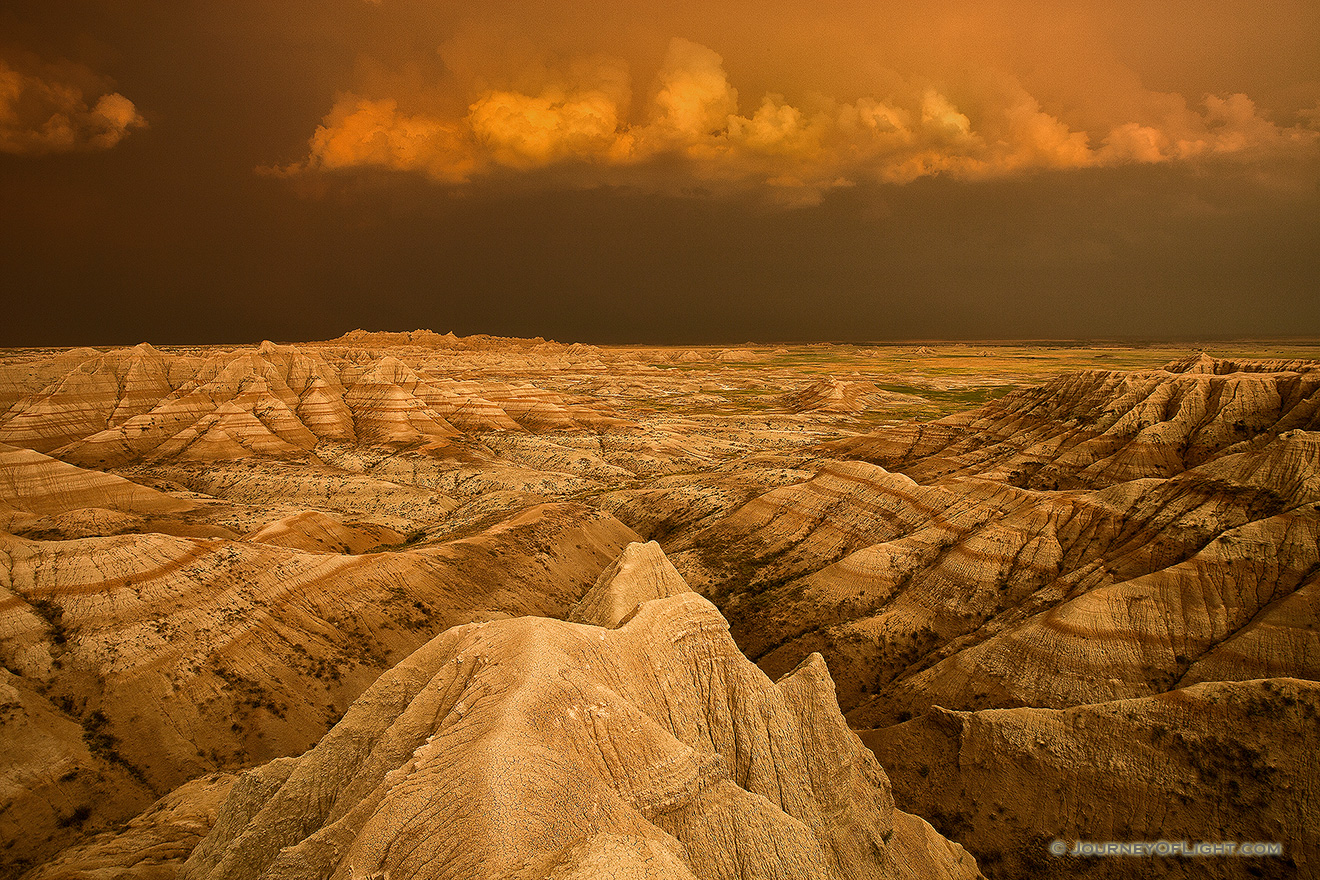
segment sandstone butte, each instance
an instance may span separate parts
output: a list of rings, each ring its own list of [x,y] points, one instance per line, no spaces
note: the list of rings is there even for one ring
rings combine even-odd
[[[1088,876],[1305,876],[1317,870],[1320,506],[1320,363],[1304,358],[1184,357],[1154,368],[1061,370],[1043,380],[996,352],[976,354],[977,370],[1008,368],[976,385],[949,381],[949,352],[833,348],[617,350],[531,340],[356,332],[318,346],[16,353],[0,365],[0,872],[38,877],[700,877],[1067,876],[1079,863],[1047,855],[1050,838],[1282,840],[1278,859],[1092,860]]]

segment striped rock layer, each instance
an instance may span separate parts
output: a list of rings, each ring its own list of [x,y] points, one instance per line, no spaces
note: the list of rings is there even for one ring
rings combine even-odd
[[[317,746],[299,758],[259,769],[235,786],[210,835],[195,848],[181,875],[192,880],[385,876],[438,880],[492,878],[672,878],[676,880],[821,880],[980,876],[971,857],[920,820],[894,809],[884,771],[842,720],[825,666],[817,654],[774,684],[737,650],[717,609],[682,585],[657,548],[632,545],[573,614],[583,623],[521,618],[455,628],[430,642],[380,678]],[[633,606],[618,623],[613,608]]]
[[[524,383],[462,380],[418,373],[393,356],[348,350],[289,347],[266,344],[254,351],[218,353],[205,358],[165,354],[147,344],[94,356],[54,377],[39,372],[10,379],[14,387],[0,401],[0,443],[29,448],[83,466],[108,467],[139,461],[226,461],[254,456],[303,457],[322,440],[366,444],[425,444],[475,431],[539,431],[615,424],[617,420],[598,406],[567,402],[561,395]]]

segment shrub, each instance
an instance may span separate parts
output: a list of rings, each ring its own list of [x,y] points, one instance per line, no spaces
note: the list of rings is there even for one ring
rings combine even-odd
[[[83,825],[90,817],[92,811],[89,805],[84,804],[75,809],[73,813],[67,816],[61,816],[58,820],[59,827],[66,828]]]
[[[30,604],[33,610],[47,622],[51,632],[51,637],[54,644],[62,646],[67,642],[68,632],[62,621],[64,610],[61,605],[48,599],[37,599]]]

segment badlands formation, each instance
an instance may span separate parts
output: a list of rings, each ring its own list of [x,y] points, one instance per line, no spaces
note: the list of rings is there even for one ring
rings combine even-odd
[[[1305,876],[1320,873],[1320,629],[1320,350],[1309,346],[1226,345],[1222,358],[1170,348],[929,345],[607,349],[534,340],[357,331],[327,343],[230,349],[193,347],[6,351],[0,370],[0,876],[40,878],[727,878]],[[1083,858],[1051,855],[1050,841],[1160,840],[1281,842],[1280,856]]]

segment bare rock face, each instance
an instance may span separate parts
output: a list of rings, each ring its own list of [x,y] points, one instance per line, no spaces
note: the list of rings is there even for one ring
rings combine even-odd
[[[784,401],[793,412],[806,411],[848,413],[860,412],[883,404],[904,403],[926,403],[921,398],[911,395],[887,391],[868,381],[846,380],[827,376],[787,396]]]
[[[0,445],[0,529],[13,534],[46,539],[74,539],[143,531],[176,532],[180,529],[197,534],[229,534],[225,529],[207,525],[186,525],[181,518],[198,510],[197,502],[160,491],[116,475],[77,467],[34,451]]]
[[[907,425],[829,445],[834,454],[867,460],[926,483],[954,475],[978,475],[1033,489],[1097,488],[1140,478],[1167,478],[1223,453],[1242,451],[1291,430],[1320,430],[1320,366],[1313,362],[1240,364],[1204,358],[1196,370],[1179,363],[1162,370],[1132,372],[1096,371],[1068,374],[1038,387],[1016,392],[978,409],[923,425]]]
[[[1320,369],[1320,364],[1313,360],[1297,359],[1273,359],[1252,361],[1217,358],[1202,351],[1171,362],[1163,367],[1165,371],[1173,373],[1196,373],[1218,375],[1224,375],[1241,372],[1253,372],[1276,373],[1291,372],[1306,373]]]
[[[366,524],[356,526],[342,523],[328,514],[314,510],[301,512],[267,524],[245,536],[243,540],[315,552],[330,552],[357,553],[387,545],[401,544],[404,539],[399,533],[382,526]]]
[[[149,807],[119,831],[103,833],[63,851],[59,856],[24,875],[24,880],[102,880],[111,876],[117,880],[175,880],[195,846],[214,826],[219,809],[232,789],[236,777],[228,774],[213,774],[187,782]]]
[[[86,828],[104,827],[108,822],[136,813],[154,799],[151,789],[113,752],[113,741],[104,737],[104,716],[93,716],[85,726],[61,712],[24,679],[0,669],[0,815],[0,852],[6,853],[4,868],[10,871],[51,856],[78,838]]]
[[[264,543],[137,534],[69,541],[33,541],[0,532],[0,659],[14,675],[23,710],[0,724],[0,736],[51,744],[14,759],[20,781],[0,792],[0,833],[28,844],[14,853],[34,859],[83,834],[132,816],[147,802],[198,775],[300,752],[315,744],[348,704],[392,664],[455,623],[514,614],[563,614],[634,534],[612,518],[578,506],[542,505],[465,539],[398,552],[353,556],[287,548]],[[526,550],[536,540],[554,550],[539,556]],[[31,808],[31,796],[53,806]]]
[[[317,746],[294,762],[279,788],[240,785],[221,812],[217,828],[194,851],[182,875],[193,880],[384,876],[420,878],[664,877],[683,878],[782,878],[977,877],[974,861],[922,822],[894,811],[884,772],[842,721],[825,666],[817,655],[774,684],[738,652],[717,609],[692,592],[677,592],[673,573],[658,550],[634,544],[600,581],[578,616],[598,615],[591,624],[524,618],[458,627],[437,638],[380,678]],[[615,623],[616,611],[632,603],[637,609],[625,622]],[[657,589],[674,594],[635,603]]]
[[[601,574],[593,588],[570,610],[565,619],[574,622],[614,628],[646,601],[688,593],[690,589],[682,577],[665,556],[659,544],[653,542],[628,544],[621,556]]]
[[[1162,371],[1076,373],[937,422],[888,428],[821,447],[841,459],[817,461],[810,476],[687,520],[676,509],[680,491],[648,490],[642,514],[619,508],[646,535],[661,535],[677,569],[726,613],[737,644],[772,678],[819,651],[830,665],[847,719],[876,745],[882,760],[905,767],[897,801],[954,837],[975,826],[966,843],[993,877],[1062,876],[1084,865],[1029,861],[1023,852],[1048,857],[1041,834],[1122,840],[1165,837],[1164,816],[1188,838],[1283,840],[1314,848],[1313,766],[1293,743],[1313,740],[1314,682],[1320,680],[1320,555],[1320,374],[1311,363],[1242,364],[1202,359]],[[922,738],[949,739],[954,718],[989,732],[973,753],[964,742],[922,753]],[[1252,708],[1264,687],[1284,688],[1285,724],[1265,726],[1274,709]],[[1159,755],[1197,749],[1224,756],[1217,769]],[[1007,719],[1055,719],[1027,740]],[[1091,868],[1101,876],[1145,876],[1131,863]],[[1291,862],[1257,863],[1268,876],[1288,876]],[[1275,784],[1290,787],[1266,810],[1256,809]],[[1093,772],[1097,760],[1120,778],[1108,787]],[[1223,876],[1242,876],[1243,861],[1218,866]],[[1166,790],[1162,767],[1180,782]]]
[[[1314,744],[1320,718],[1320,684],[1281,677],[1273,680],[1201,684],[1150,697],[1056,710],[1028,708],[953,712],[937,707],[903,724],[860,734],[885,765],[900,801],[968,844],[993,876],[1048,876],[1165,877],[1314,876],[1320,863],[1320,837],[1315,828],[1313,798],[1320,767]],[[1050,856],[1046,844],[1052,840],[1276,841],[1285,844],[1282,856],[1239,858],[1088,859]]]
[[[1264,368],[1247,372],[1078,373],[927,426],[901,426],[830,446],[829,450],[867,460],[824,461],[810,479],[771,490],[673,535],[666,542],[680,571],[729,614],[738,644],[772,676],[782,674],[814,650],[825,655],[838,681],[840,700],[852,724],[878,727],[937,704],[958,710],[1018,705],[1060,707],[1156,694],[1190,682],[1285,676],[1320,679],[1320,642],[1314,629],[1316,541],[1320,528],[1320,433],[1309,430],[1320,383],[1317,371],[1274,372]],[[650,510],[663,510],[663,500],[646,499]]]
[[[163,353],[147,345],[109,352],[73,366],[60,360],[66,372],[36,391],[33,377],[47,378],[55,366],[12,378],[11,403],[0,415],[0,442],[56,454],[65,461],[86,466],[119,466],[142,460],[194,462],[230,461],[252,457],[302,458],[322,441],[370,444],[413,444],[441,441],[472,431],[560,430],[618,422],[599,407],[570,402],[552,391],[504,382],[466,382],[419,373],[395,357],[329,348],[318,350],[265,343],[255,351],[218,353],[200,361]]]
[[[0,364],[0,414],[6,413],[19,401],[47,387],[51,382],[88,361],[99,357],[101,352],[91,348],[76,348],[59,352],[52,357],[25,358]]]
[[[9,352],[0,366],[0,876],[35,868],[41,877],[958,877],[974,874],[963,840],[993,878],[1070,873],[1077,861],[1049,862],[1039,836],[1285,838],[1293,862],[1250,862],[1267,874],[1314,872],[1314,681],[1320,680],[1320,370],[1313,361],[1246,361],[1195,356],[1153,370],[1151,352],[1126,352],[1137,372],[1094,369],[1022,386],[1113,352],[967,357],[842,347],[653,352],[430,334],[353,334],[325,345]],[[841,719],[863,733],[896,775],[892,801],[885,776]],[[925,424],[883,422],[989,403]]]
[[[57,515],[80,509],[94,508],[141,514],[169,514],[195,509],[195,504],[137,484],[121,477],[77,467],[34,451],[0,444],[0,508],[38,515]]]
[[[988,698],[1001,705],[1068,705],[1160,693],[1179,680],[1242,679],[1274,674],[1320,679],[1320,634],[1313,628],[1319,583],[1314,579],[1320,523],[1314,504],[1227,531],[1185,561],[1118,584],[1099,586],[967,648],[908,678],[892,690],[895,699],[906,705],[973,705]]]
[[[113,423],[122,423],[148,410],[172,391],[165,356],[145,342],[131,349],[114,352],[84,362],[53,382],[40,394],[23,398],[11,406],[0,428],[0,441],[45,452],[94,433]]]

